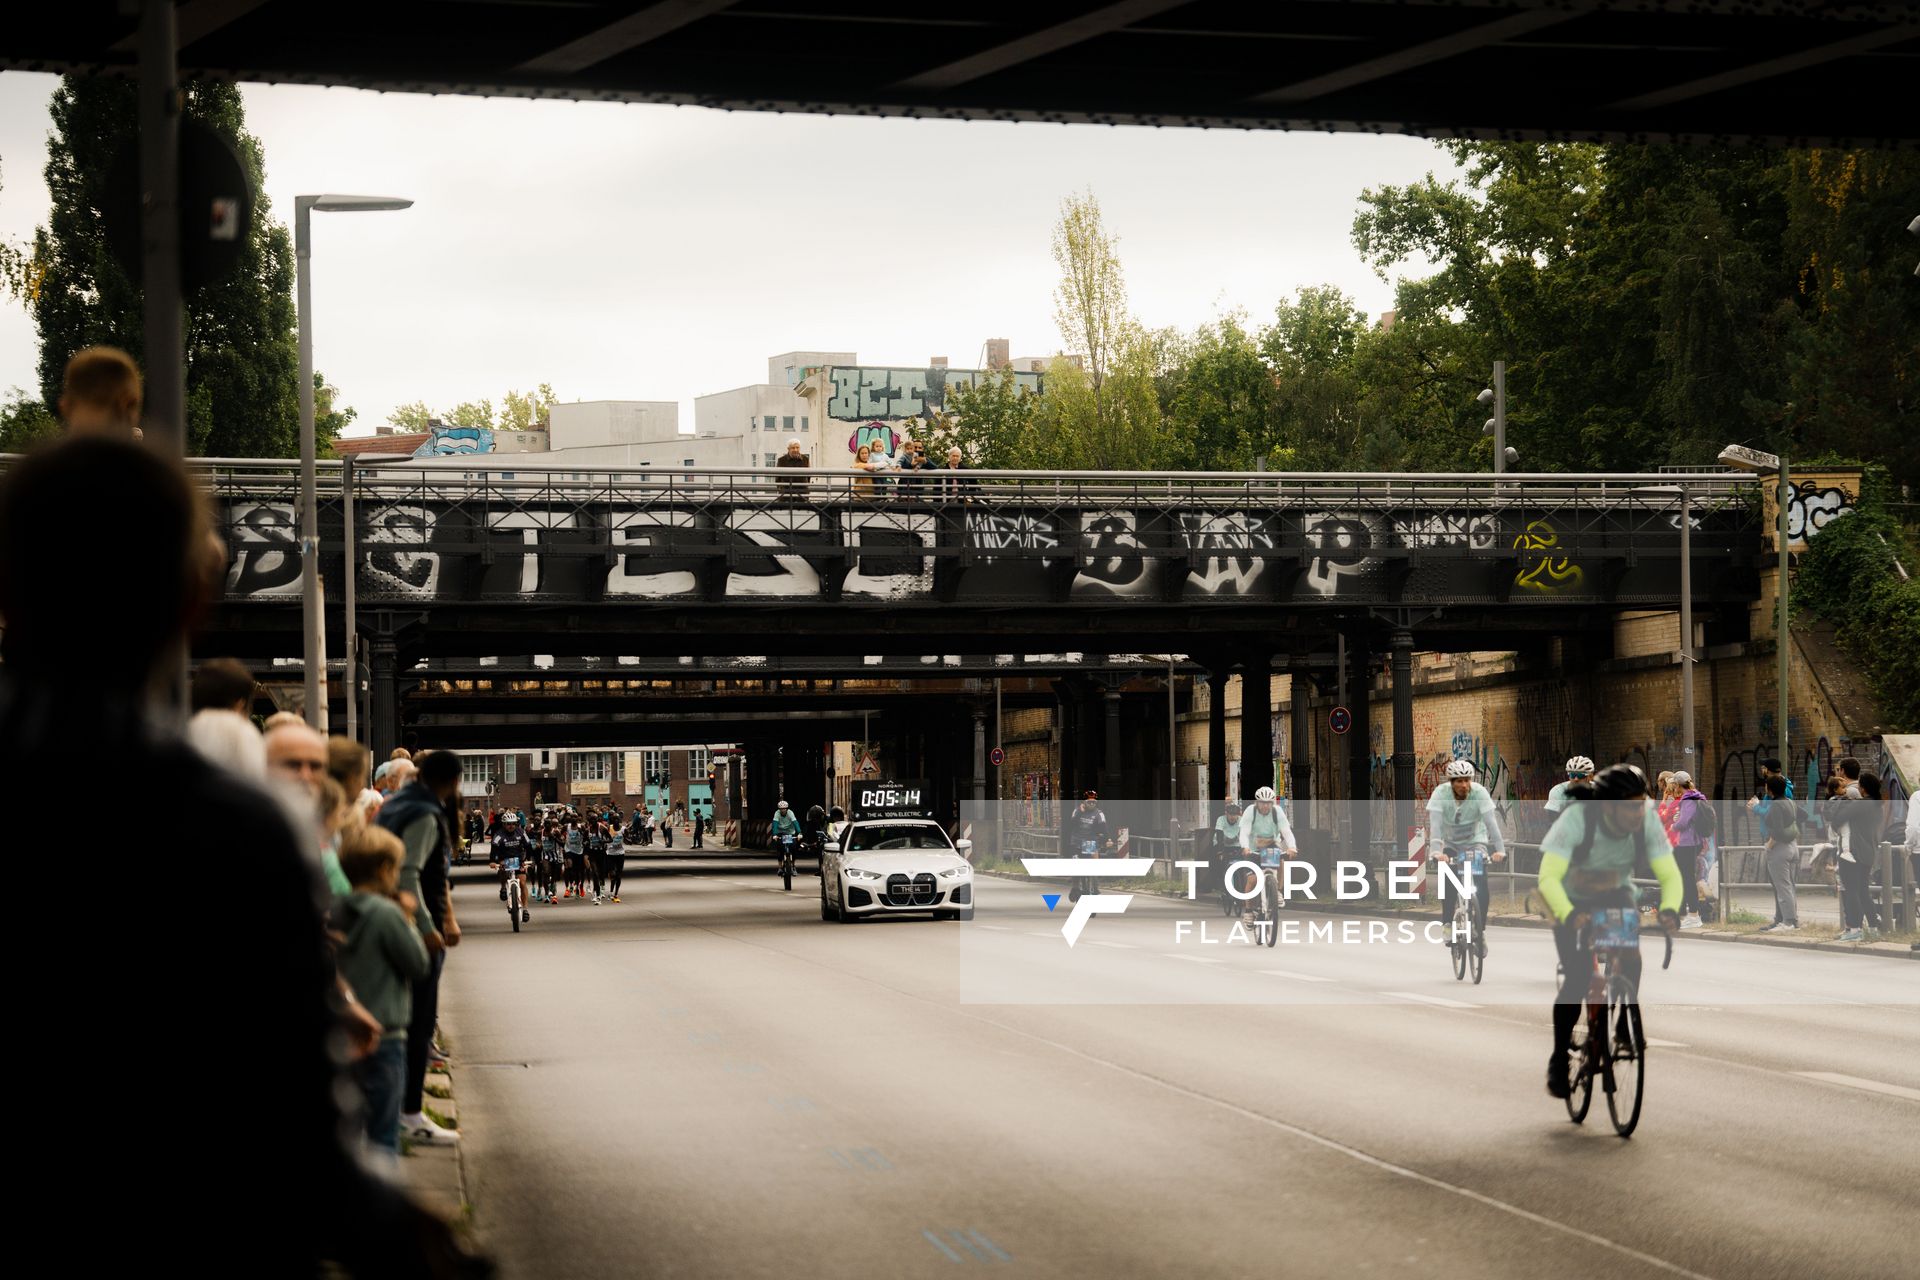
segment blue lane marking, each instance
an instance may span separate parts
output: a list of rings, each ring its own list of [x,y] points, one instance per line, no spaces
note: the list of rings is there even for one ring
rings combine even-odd
[[[964,1260],[929,1229],[923,1229],[922,1235],[953,1263],[960,1263]]]
[[[969,1229],[968,1233],[975,1241],[994,1255],[997,1260],[1004,1262],[1011,1262],[1011,1255],[1001,1249],[976,1229]]]
[[[1062,895],[1057,894],[1042,894],[1042,899],[1046,902],[1049,912],[1052,912],[1056,907]]]
[[[719,1045],[724,1038],[722,1033],[713,1031],[699,1032],[700,1031],[688,1032],[688,1038],[690,1043],[697,1046],[712,1046]]]
[[[815,1104],[809,1097],[802,1095],[793,1095],[789,1096],[770,1096],[767,1101],[778,1110],[786,1112],[807,1112],[815,1109]]]
[[[826,1151],[841,1167],[848,1171],[889,1172],[896,1167],[875,1148],[848,1149],[845,1153],[838,1149],[830,1148]]]
[[[753,1074],[762,1072],[765,1068],[760,1064],[752,1062],[735,1061],[731,1060],[723,1064],[723,1069],[729,1073],[742,1074]]]

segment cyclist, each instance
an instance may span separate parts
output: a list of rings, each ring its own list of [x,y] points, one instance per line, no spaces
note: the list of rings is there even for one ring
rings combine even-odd
[[[1256,791],[1253,805],[1242,813],[1235,841],[1247,857],[1258,861],[1264,873],[1271,871],[1275,880],[1277,908],[1285,905],[1278,868],[1282,859],[1297,857],[1297,846],[1289,821],[1273,787],[1264,785]],[[1243,918],[1252,915],[1252,901],[1241,902]]]
[[[1100,805],[1097,791],[1087,790],[1080,805],[1068,813],[1064,826],[1061,849],[1068,857],[1097,857],[1113,848],[1112,829]],[[1070,900],[1077,901],[1083,891],[1090,893],[1097,891],[1097,884],[1089,877],[1077,878],[1070,890]]]
[[[1566,779],[1550,789],[1544,807],[1547,814],[1558,815],[1570,804],[1569,789],[1591,777],[1597,768],[1589,757],[1577,755],[1568,759],[1565,764]]]
[[[526,908],[530,900],[527,894],[527,873],[534,856],[534,847],[521,829],[518,815],[510,811],[501,817],[498,830],[492,843],[490,855],[491,862],[499,869],[501,881],[500,894],[502,902],[507,898],[506,878],[510,875],[519,882],[522,922],[530,920],[530,911]]]
[[[801,824],[786,800],[780,800],[777,804],[775,814],[771,826],[771,837],[777,847],[783,840],[790,837],[797,840],[801,833]]]
[[[843,808],[836,805],[829,812],[828,821],[825,831],[826,839],[837,844],[841,840],[846,826],[846,815]]]
[[[1219,893],[1224,907],[1230,909],[1238,904],[1227,892],[1226,868],[1239,854],[1239,830],[1243,810],[1239,802],[1231,800],[1225,803],[1223,815],[1215,821],[1210,838],[1210,854],[1219,870]]]
[[[1434,790],[1427,804],[1431,830],[1438,849],[1436,857],[1446,862],[1459,858],[1471,875],[1474,892],[1471,914],[1472,944],[1482,957],[1487,953],[1484,934],[1488,903],[1486,859],[1498,862],[1505,858],[1504,838],[1495,803],[1487,789],[1475,779],[1476,767],[1469,760],[1455,759],[1447,765],[1444,781]],[[1454,909],[1451,882],[1442,875],[1441,920],[1444,926],[1452,921]]]
[[[1556,918],[1555,941],[1564,977],[1553,1009],[1553,1052],[1548,1065],[1548,1093],[1563,1100],[1570,1094],[1569,1046],[1588,989],[1593,963],[1586,927],[1597,909],[1638,909],[1631,878],[1637,860],[1646,858],[1660,886],[1660,927],[1669,934],[1678,928],[1683,881],[1670,845],[1650,802],[1645,776],[1632,765],[1617,764],[1599,772],[1590,783],[1573,790],[1572,801],[1543,839],[1538,889]],[[1621,956],[1621,970],[1636,1000],[1641,964],[1637,951]]]

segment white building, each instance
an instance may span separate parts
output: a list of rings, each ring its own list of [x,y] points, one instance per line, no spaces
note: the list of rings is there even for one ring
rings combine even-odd
[[[804,454],[821,466],[818,443],[822,426],[816,411],[797,389],[815,370],[857,363],[855,352],[796,351],[774,356],[768,360],[768,381],[695,398],[695,437],[733,443],[729,462],[711,464],[748,468],[772,467],[791,439],[800,440]]]

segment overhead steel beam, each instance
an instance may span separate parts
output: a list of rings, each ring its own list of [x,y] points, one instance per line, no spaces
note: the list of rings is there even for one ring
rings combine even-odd
[[[520,64],[517,70],[546,74],[564,75],[578,72],[638,47],[732,6],[738,0],[660,0],[626,17]]]
[[[1284,87],[1254,95],[1249,101],[1259,103],[1285,103],[1306,101],[1438,61],[1583,16],[1580,11],[1534,10],[1518,13],[1320,75]]]
[[[892,88],[919,91],[936,91],[954,88],[1093,38],[1123,29],[1142,19],[1182,6],[1188,0],[1120,0],[1079,16],[896,82]]]
[[[1625,99],[1611,104],[1609,110],[1644,111],[1791,73],[1838,59],[1872,51],[1889,45],[1920,38],[1920,23],[1907,23],[1797,52]],[[1862,133],[1872,132],[1863,124]]]
[[[261,7],[265,0],[188,0],[174,8],[177,48],[183,49],[250,12]],[[110,46],[111,51],[121,53],[135,52],[139,38],[135,31]]]

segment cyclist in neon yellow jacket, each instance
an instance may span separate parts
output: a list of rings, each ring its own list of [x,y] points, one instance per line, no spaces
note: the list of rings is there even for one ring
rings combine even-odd
[[[1554,1048],[1548,1067],[1548,1093],[1562,1099],[1570,1093],[1568,1050],[1586,995],[1593,963],[1586,927],[1595,911],[1610,909],[1638,910],[1631,878],[1638,856],[1644,853],[1660,887],[1659,922],[1669,933],[1678,927],[1683,882],[1669,842],[1648,795],[1646,780],[1636,767],[1619,763],[1600,772],[1588,786],[1569,790],[1571,802],[1542,840],[1538,889],[1556,919],[1555,939],[1564,977],[1553,1012]],[[1622,972],[1636,995],[1642,966],[1637,951],[1621,956]]]

